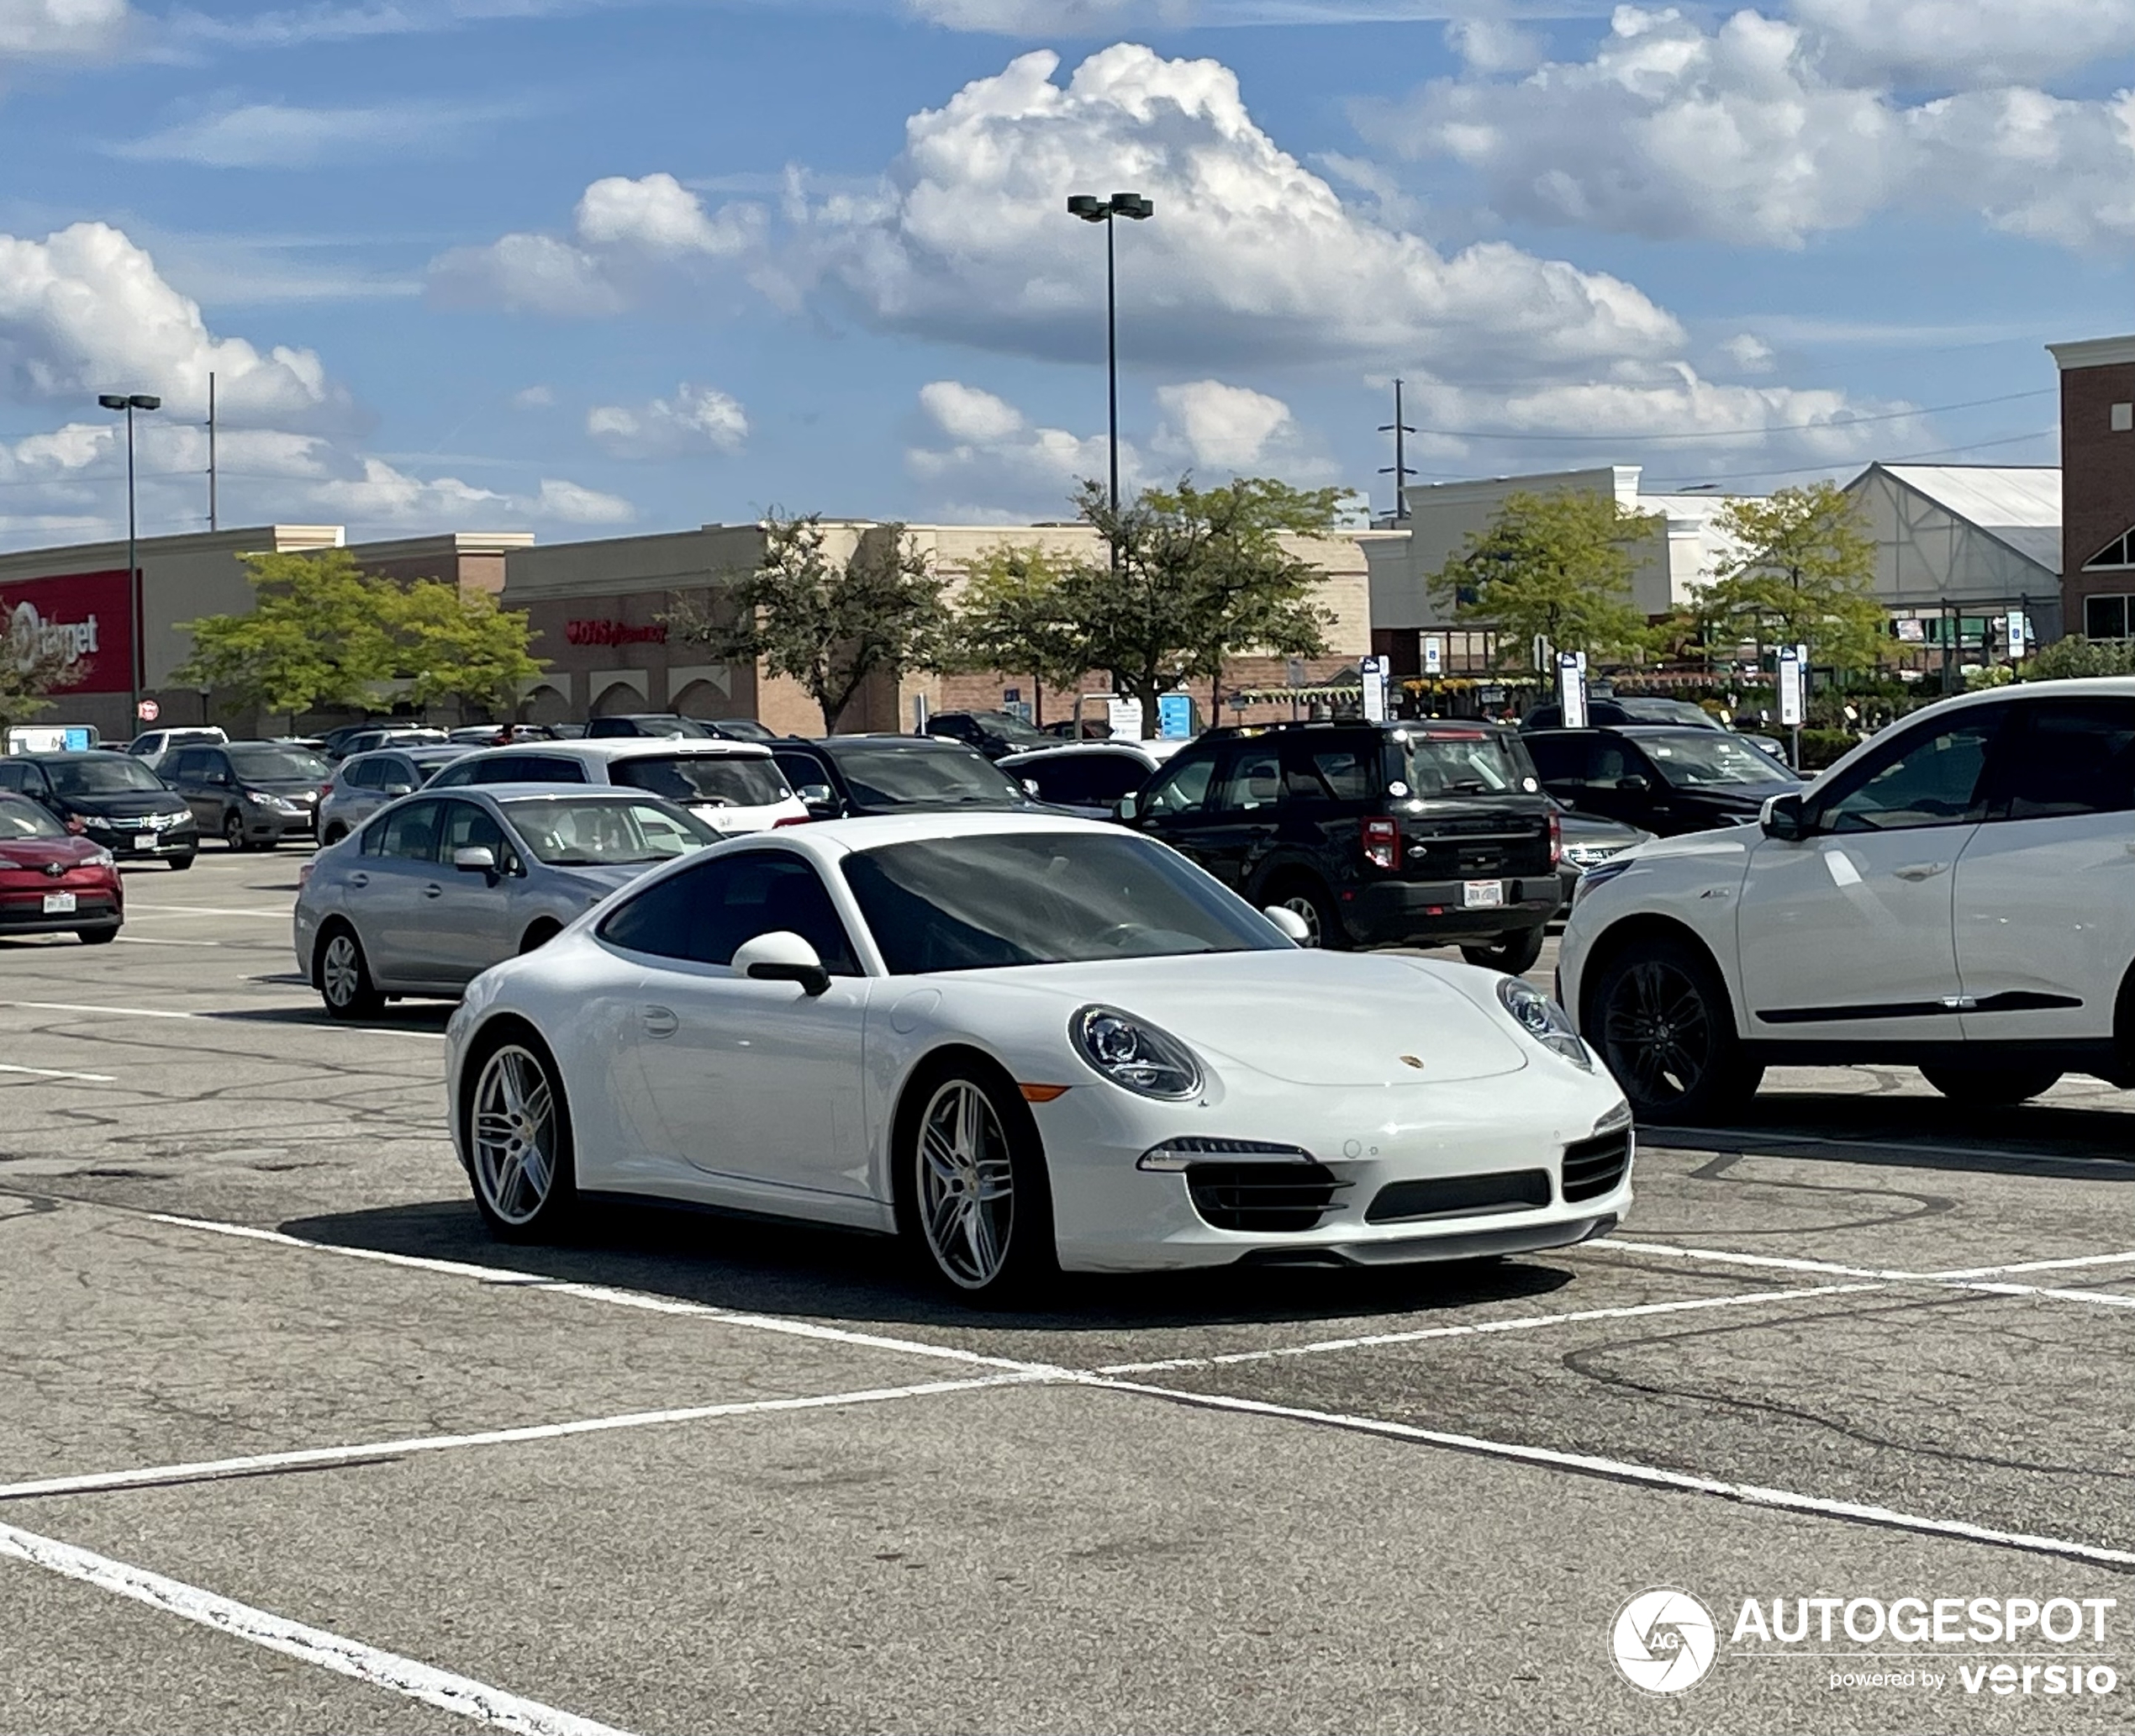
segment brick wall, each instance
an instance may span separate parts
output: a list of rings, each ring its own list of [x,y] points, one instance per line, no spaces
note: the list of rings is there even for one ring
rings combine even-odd
[[[2083,631],[2083,598],[2090,594],[2135,593],[2135,571],[2084,573],[2083,565],[2135,523],[2135,430],[2116,431],[2111,425],[2113,406],[2135,404],[2135,362],[2065,369],[2061,375],[2064,510],[2063,596],[2068,631]]]

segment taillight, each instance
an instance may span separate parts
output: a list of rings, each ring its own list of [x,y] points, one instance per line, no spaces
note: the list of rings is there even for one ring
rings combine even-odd
[[[1549,817],[1550,862],[1553,869],[1561,863],[1563,850],[1561,818],[1553,810]]]
[[[319,791],[319,798],[322,801],[331,795],[335,786],[330,781],[321,786]]]
[[[1361,845],[1365,859],[1369,865],[1383,870],[1392,870],[1398,865],[1400,852],[1400,833],[1398,821],[1392,817],[1372,817],[1363,820],[1361,826]]]
[[[805,814],[799,815],[781,817],[775,821],[773,829],[777,829],[803,825],[809,823],[813,816]]]

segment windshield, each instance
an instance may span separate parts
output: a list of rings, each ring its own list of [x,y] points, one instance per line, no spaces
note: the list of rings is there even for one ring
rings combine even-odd
[[[791,794],[781,773],[768,756],[735,754],[629,757],[613,762],[609,773],[615,784],[642,789],[684,805],[708,805],[717,807],[761,807],[786,800]]]
[[[138,759],[120,754],[97,755],[44,762],[54,791],[61,795],[102,795],[137,791],[166,791],[163,781]]]
[[[1511,737],[1495,731],[1479,730],[1411,734],[1406,745],[1406,781],[1419,799],[1440,795],[1510,793],[1534,789],[1533,772],[1523,750]]]
[[[984,729],[1005,739],[1010,742],[1035,747],[1052,745],[1055,740],[1015,714],[999,710],[983,710],[968,714]]]
[[[892,974],[1221,952],[1279,949],[1289,944],[1263,918],[1169,848],[1130,834],[1019,833],[930,840],[887,846],[847,857],[842,870]]]
[[[308,751],[295,747],[236,746],[227,750],[233,769],[240,782],[323,782],[329,774],[324,761]]]
[[[1719,731],[1699,732],[1641,738],[1638,743],[1671,785],[1687,788],[1795,781],[1792,771],[1742,739]]]
[[[884,745],[840,747],[834,757],[857,797],[865,804],[887,805],[949,805],[1006,808],[1027,807],[1029,799],[1019,785],[975,753],[936,747]]]
[[[0,841],[37,837],[56,837],[66,836],[64,829],[44,809],[18,795],[0,796]]]
[[[455,745],[447,747],[424,747],[400,750],[401,755],[419,769],[428,772],[441,768],[465,756],[464,746]]]
[[[685,813],[656,802],[591,798],[538,798],[503,803],[503,810],[530,852],[545,864],[563,868],[662,862],[718,841],[719,836]]]
[[[1655,698],[1635,697],[1617,700],[1617,704],[1631,721],[1666,723],[1704,729],[1719,729],[1717,720],[1699,706],[1688,701]]]

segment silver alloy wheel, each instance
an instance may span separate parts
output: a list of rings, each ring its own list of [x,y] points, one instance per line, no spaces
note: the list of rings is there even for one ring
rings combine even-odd
[[[1297,893],[1279,900],[1278,906],[1298,915],[1306,926],[1309,933],[1304,944],[1309,947],[1320,947],[1322,937],[1318,904],[1307,894]]]
[[[997,1280],[1007,1260],[1015,1216],[1013,1166],[1006,1136],[988,1095],[968,1079],[954,1079],[939,1087],[930,1101],[920,1121],[916,1164],[918,1201],[923,1232],[936,1264],[952,1281],[966,1289],[981,1289]]]
[[[328,939],[321,962],[320,974],[322,992],[329,1005],[339,1009],[351,1005],[361,993],[363,969],[356,942],[351,934],[340,930]]]
[[[475,1089],[471,1138],[475,1179],[485,1204],[502,1222],[517,1227],[530,1222],[546,1205],[556,1179],[557,1140],[554,1099],[545,1066],[539,1058],[521,1046],[508,1044],[498,1048],[486,1062]]]

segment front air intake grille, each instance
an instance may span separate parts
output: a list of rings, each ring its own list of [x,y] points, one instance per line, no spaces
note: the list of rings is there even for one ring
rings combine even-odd
[[[1562,1193],[1566,1202],[1577,1202],[1600,1197],[1615,1190],[1625,1178],[1632,1158],[1632,1133],[1628,1128],[1587,1139],[1566,1147],[1563,1164]]]
[[[1367,1221],[1373,1223],[1462,1217],[1547,1206],[1551,1202],[1550,1179],[1547,1170],[1531,1170],[1395,1182],[1382,1189],[1366,1211]]]
[[[1257,1232],[1299,1232],[1314,1229],[1333,1204],[1336,1192],[1349,1186],[1318,1163],[1272,1164],[1194,1162],[1186,1171],[1189,1193],[1197,1212],[1211,1227]]]

